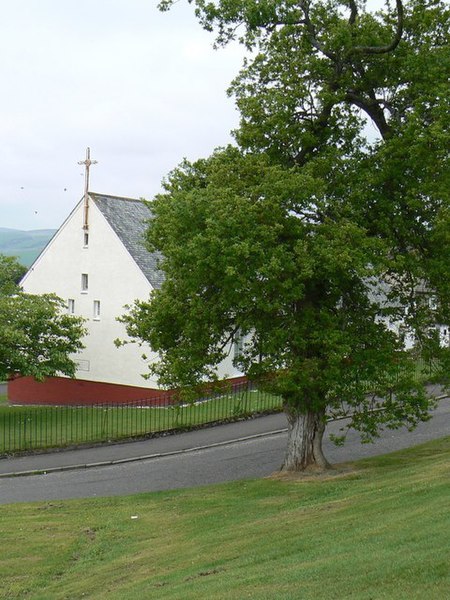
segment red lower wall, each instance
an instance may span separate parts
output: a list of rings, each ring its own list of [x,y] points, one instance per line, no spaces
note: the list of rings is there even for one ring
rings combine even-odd
[[[137,387],[76,379],[72,379],[60,377],[49,378],[42,382],[38,382],[31,377],[19,377],[8,382],[8,399],[11,404],[30,405],[79,405],[105,403],[112,404],[121,404],[136,401],[146,401],[151,404],[156,404],[169,401],[173,393],[151,388]],[[245,381],[247,377],[238,377],[229,380],[233,385]]]
[[[106,403],[110,404],[117,403],[124,403],[142,400],[163,400],[168,398],[170,394],[161,390],[106,383],[59,377],[49,378],[43,382],[37,382],[31,377],[19,377],[8,382],[8,399],[11,404],[19,404],[76,405]]]

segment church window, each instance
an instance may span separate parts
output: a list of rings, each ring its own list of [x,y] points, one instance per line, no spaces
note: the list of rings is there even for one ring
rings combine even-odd
[[[100,301],[98,300],[94,300],[93,305],[93,316],[94,320],[99,320],[100,318]]]
[[[233,346],[234,358],[237,359],[241,357],[243,353],[244,349],[245,342],[245,338],[241,331],[239,330],[236,334],[234,340]]]
[[[88,290],[89,283],[88,278],[88,274],[84,273],[81,276],[81,288],[82,292],[87,292]]]
[[[87,248],[89,244],[89,234],[88,232],[84,232],[83,237],[83,244],[85,248]]]
[[[73,299],[68,299],[67,308],[69,314],[74,314],[75,310],[75,300]]]

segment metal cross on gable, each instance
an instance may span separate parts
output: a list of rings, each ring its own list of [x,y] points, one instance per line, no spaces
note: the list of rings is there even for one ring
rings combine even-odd
[[[85,165],[85,178],[84,201],[83,229],[88,230],[89,226],[89,198],[88,194],[89,190],[89,170],[91,165],[96,164],[98,161],[90,159],[90,149],[91,148],[87,147],[86,152],[86,159],[83,161],[78,161],[78,165]]]

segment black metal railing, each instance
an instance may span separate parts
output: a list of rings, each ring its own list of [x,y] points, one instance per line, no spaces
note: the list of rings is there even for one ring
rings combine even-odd
[[[248,417],[254,414],[282,410],[282,398],[269,393],[247,381],[232,385],[225,385],[192,401],[188,401],[166,394],[156,398],[148,398],[119,404],[104,402],[80,406],[18,406],[0,405],[0,456],[23,452],[106,442],[155,435],[163,432],[185,430],[217,422],[224,422]],[[420,361],[416,363],[415,377],[421,380],[428,380],[436,370],[436,363]]]
[[[104,442],[157,434],[163,432],[189,429],[216,422],[224,422],[246,417],[258,413],[281,410],[281,398],[273,395],[253,386],[246,381],[218,391],[212,392],[194,401],[185,401],[166,395],[156,398],[150,398],[118,404],[105,402],[79,406],[0,406],[0,456],[21,452]]]

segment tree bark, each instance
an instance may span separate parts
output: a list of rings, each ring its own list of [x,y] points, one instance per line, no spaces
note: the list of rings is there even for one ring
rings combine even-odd
[[[282,471],[303,471],[307,469],[318,470],[323,470],[331,468],[322,451],[322,441],[326,423],[325,414],[324,410],[318,411],[301,411],[290,406],[285,406],[285,412],[287,416],[288,424],[288,442],[284,462],[281,468]]]

